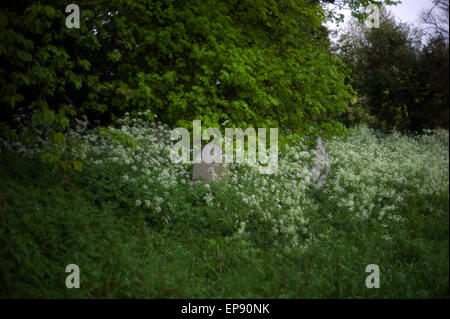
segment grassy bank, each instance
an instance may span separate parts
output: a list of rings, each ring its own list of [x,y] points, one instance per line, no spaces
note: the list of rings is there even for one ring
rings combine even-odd
[[[40,161],[37,149],[23,149],[18,145],[0,153],[0,297],[59,297],[214,298],[421,298],[449,296],[449,175],[448,131],[413,137],[395,134],[380,136],[364,127],[347,140],[339,139],[325,142],[331,161],[331,174],[321,187],[314,186],[309,179],[314,153],[300,145],[280,156],[278,174],[261,175],[252,167],[232,166],[226,178],[210,185],[190,182],[190,165],[171,164],[168,155],[169,144],[155,137],[162,132],[140,121],[127,120],[120,131],[136,140],[134,148],[92,131],[80,130],[73,135],[82,139],[82,151],[76,154],[83,163],[82,172],[55,173]],[[81,289],[67,289],[65,267],[73,263],[79,265],[81,272]],[[365,285],[367,264],[377,264],[380,269],[380,289],[368,289]]]

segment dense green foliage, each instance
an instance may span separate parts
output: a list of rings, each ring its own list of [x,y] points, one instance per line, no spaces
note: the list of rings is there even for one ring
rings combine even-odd
[[[135,147],[124,145],[96,131],[86,132],[82,125],[72,135],[81,137],[83,148],[76,157],[85,158],[83,172],[56,173],[39,161],[39,150],[13,144],[0,157],[0,297],[79,297],[260,298],[337,297],[411,298],[448,297],[449,253],[448,132],[439,132],[419,137],[407,137],[396,134],[381,137],[363,127],[346,141],[336,139],[327,144],[333,168],[328,180],[319,189],[308,179],[314,154],[300,145],[289,149],[280,159],[278,172],[275,176],[261,175],[256,168],[232,165],[226,178],[213,184],[191,183],[189,166],[170,164],[166,145],[155,137],[162,132],[138,120],[127,119],[119,130],[137,142]],[[378,263],[381,273],[381,289],[365,288],[365,266]],[[67,289],[65,267],[71,263],[79,264],[81,271],[81,289]]]
[[[422,45],[423,32],[407,24],[397,22],[393,16],[383,11],[381,17],[380,28],[366,28],[356,21],[351,24],[347,32],[343,35],[339,44],[340,55],[352,69],[350,84],[360,95],[360,106],[373,116],[372,123],[378,127],[390,129],[413,130],[431,129],[439,127],[448,129],[449,91],[448,73],[449,49],[448,40],[439,36],[429,39],[427,45]]]
[[[80,2],[82,27],[69,29],[65,26],[67,2],[60,0],[39,1],[19,0],[2,3],[0,17],[0,297],[32,297],[241,298],[299,298],[318,297],[341,298],[441,298],[449,296],[449,154],[448,131],[426,130],[419,136],[380,133],[363,126],[353,130],[345,129],[362,118],[380,128],[419,129],[448,127],[448,40],[435,38],[422,48],[413,29],[384,18],[381,28],[349,33],[336,55],[331,49],[324,21],[340,18],[321,0],[188,0],[96,0]],[[190,128],[193,119],[200,119],[204,127],[278,127],[281,135],[277,174],[261,175],[256,166],[230,164],[223,179],[210,184],[191,182],[192,165],[171,163],[169,129],[178,126]],[[311,146],[317,135],[323,136],[332,167],[326,182],[317,185],[311,177],[312,166],[319,165]],[[81,289],[66,289],[66,266],[73,263],[81,267]],[[366,289],[367,264],[379,264],[381,272],[381,289]],[[364,19],[363,7],[378,0],[341,0],[340,4],[349,7],[356,18]]]
[[[91,1],[80,4],[81,28],[68,29],[65,24],[67,2],[55,0],[41,3],[33,1],[16,1],[3,4],[0,10],[0,87],[2,128],[11,128],[12,118],[20,108],[44,121],[54,124],[55,133],[67,128],[69,116],[86,114],[91,121],[99,120],[105,125],[127,111],[150,110],[166,124],[189,127],[193,119],[201,119],[209,127],[230,119],[229,126],[280,127],[284,133],[317,134],[342,134],[342,126],[336,119],[344,110],[352,95],[351,90],[344,82],[346,72],[340,61],[329,54],[326,28],[321,25],[325,18],[324,11],[318,2],[302,1],[140,1]]]
[[[415,70],[415,83],[418,93],[411,90],[407,91],[412,95],[410,99],[414,98],[414,103],[409,103],[410,122],[413,129],[431,128],[440,127],[449,129],[449,107],[450,103],[449,96],[449,43],[443,38],[439,36],[432,38],[420,51]]]

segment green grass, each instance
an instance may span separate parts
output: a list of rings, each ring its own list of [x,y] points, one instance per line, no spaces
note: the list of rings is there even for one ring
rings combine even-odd
[[[402,297],[415,298],[448,297],[448,215],[427,215],[420,208],[408,207],[408,221],[403,227],[392,229],[392,241],[383,240],[378,225],[358,221],[351,218],[344,209],[336,210],[334,205],[317,192],[316,199],[321,206],[322,214],[311,216],[312,233],[332,226],[333,230],[328,236],[311,244],[306,250],[285,252],[276,248],[260,249],[244,238],[201,232],[179,227],[169,227],[156,230],[149,226],[143,215],[135,215],[108,202],[98,203],[101,199],[83,188],[77,180],[65,182],[60,176],[39,165],[39,161],[21,159],[14,155],[1,158],[0,173],[1,180],[0,193],[1,214],[0,223],[0,296],[5,297],[94,297],[119,298],[123,297],[150,298],[345,298],[391,298]],[[81,271],[81,289],[67,289],[65,285],[65,266],[71,263],[79,264]],[[365,266],[370,263],[380,264],[381,289],[365,289]],[[326,218],[328,212],[334,213],[331,221]]]
[[[307,183],[308,178],[295,177],[301,162],[296,156],[298,149],[280,158],[280,173],[271,177],[249,173],[250,168],[233,168],[231,176],[208,186],[189,182],[189,168],[175,167],[161,158],[162,168],[149,161],[161,155],[144,148],[133,155],[124,155],[125,159],[136,157],[152,168],[148,176],[119,160],[108,161],[112,150],[89,155],[81,172],[55,173],[36,157],[26,157],[10,151],[0,153],[0,297],[91,298],[385,298],[449,298],[448,133],[416,138],[395,135],[379,137],[364,129],[347,141],[335,140],[327,144],[332,162],[331,174],[323,187],[317,188]],[[67,264],[78,264],[81,272],[81,288],[66,289]],[[365,285],[367,264],[377,264],[380,269],[380,289],[368,289]],[[136,199],[151,199],[151,205],[135,204]],[[124,181],[124,174],[137,178],[131,182]],[[210,195],[215,198],[212,203],[204,199]],[[94,164],[99,157],[105,161]]]

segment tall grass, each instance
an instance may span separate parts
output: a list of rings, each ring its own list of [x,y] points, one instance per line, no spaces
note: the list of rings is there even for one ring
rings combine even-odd
[[[0,159],[0,297],[55,297],[218,298],[424,298],[449,296],[449,171],[448,132],[435,131],[417,137],[397,134],[382,135],[363,127],[346,139],[335,139],[325,143],[331,162],[331,172],[324,184],[318,187],[311,182],[310,174],[315,152],[300,144],[286,149],[280,156],[278,174],[261,176],[256,168],[245,165],[231,165],[225,179],[209,184],[190,182],[191,165],[170,163],[168,129],[136,118],[126,117],[119,128],[107,131],[89,130],[83,121],[67,134],[67,138],[80,141],[78,149],[68,150],[71,158],[83,161],[83,171],[54,172],[40,160],[39,153],[47,146],[43,139],[34,148],[3,142]],[[81,288],[67,290],[65,266],[73,263],[79,265],[81,272]],[[380,268],[380,289],[368,289],[365,285],[367,264],[377,264]]]

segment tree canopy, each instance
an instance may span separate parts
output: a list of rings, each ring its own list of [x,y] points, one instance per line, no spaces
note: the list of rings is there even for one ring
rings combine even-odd
[[[432,36],[426,44],[422,44],[423,31],[406,23],[397,22],[393,16],[385,10],[381,14],[380,28],[365,28],[357,21],[352,22],[347,31],[342,36],[338,45],[339,54],[351,69],[350,84],[358,92],[360,105],[376,118],[376,126],[387,129],[414,130],[431,129],[439,127],[448,128],[448,41],[439,34]]]
[[[57,131],[67,127],[71,116],[85,115],[104,124],[109,123],[126,112],[150,110],[168,125],[189,126],[193,119],[200,119],[210,126],[215,126],[228,119],[231,126],[249,126],[280,127],[283,133],[313,134],[340,134],[343,126],[336,120],[353,96],[351,88],[345,83],[346,69],[339,60],[330,54],[326,28],[322,24],[326,18],[326,13],[319,1],[298,0],[266,1],[259,0],[243,1],[195,1],[102,0],[84,1],[80,3],[81,27],[69,29],[65,24],[67,3],[60,0],[46,1],[17,1],[5,3],[0,10],[0,94],[2,129],[11,128],[18,110],[54,126]],[[356,9],[368,3],[379,2],[364,0],[346,0],[342,3]]]

